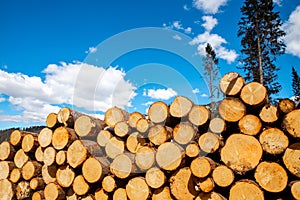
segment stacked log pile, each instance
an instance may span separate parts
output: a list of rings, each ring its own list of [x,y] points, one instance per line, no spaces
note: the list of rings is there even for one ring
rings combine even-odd
[[[47,127],[38,134],[17,130],[12,132],[9,140],[0,144],[0,199],[49,199],[86,199],[141,200],[145,199],[162,200],[174,199],[183,200],[195,199],[200,200],[211,199],[216,200],[231,199],[300,199],[300,109],[296,109],[294,102],[288,99],[283,99],[276,106],[267,103],[267,90],[263,85],[253,82],[245,84],[244,80],[238,73],[232,72],[225,75],[220,82],[220,88],[226,97],[218,103],[217,112],[203,105],[197,105],[184,96],[177,96],[171,104],[167,105],[163,102],[155,102],[149,107],[147,115],[137,112],[129,113],[122,109],[115,107],[108,109],[103,120],[95,118],[68,108],[63,108],[57,113],[50,113],[46,120]]]

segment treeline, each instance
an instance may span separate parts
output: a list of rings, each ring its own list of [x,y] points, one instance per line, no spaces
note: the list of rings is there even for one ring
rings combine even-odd
[[[44,128],[46,127],[44,126],[29,126],[31,127],[26,127],[22,128],[18,127],[9,128],[9,129],[0,130],[0,142],[2,142],[6,140],[6,141],[8,140],[11,133],[15,130],[27,131],[28,132],[38,133]]]

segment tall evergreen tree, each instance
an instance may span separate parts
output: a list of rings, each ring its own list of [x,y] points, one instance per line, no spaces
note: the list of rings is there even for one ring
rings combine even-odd
[[[239,25],[238,36],[242,37],[241,42],[242,50],[241,48],[242,56],[241,61],[243,66],[239,68],[244,70],[246,74],[245,78],[247,80],[260,82],[266,86],[269,94],[275,94],[279,92],[282,86],[277,81],[277,72],[279,69],[275,64],[277,56],[285,53],[285,45],[282,38],[285,36],[285,32],[281,29],[282,23],[278,12],[274,12],[274,5],[273,0],[245,0],[244,4],[241,8],[242,16],[238,24]]]
[[[292,67],[292,83],[293,95],[296,96],[300,96],[300,78],[294,67]]]

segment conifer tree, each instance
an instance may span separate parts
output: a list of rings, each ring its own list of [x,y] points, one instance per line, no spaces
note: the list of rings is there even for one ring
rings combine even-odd
[[[292,67],[292,85],[293,95],[296,96],[300,96],[300,78],[294,67]]]

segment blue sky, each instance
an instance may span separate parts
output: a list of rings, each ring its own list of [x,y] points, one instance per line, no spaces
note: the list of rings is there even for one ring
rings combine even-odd
[[[236,69],[240,52],[240,40],[237,36],[238,22],[241,16],[239,10],[243,2],[239,0],[181,0],[123,1],[79,0],[75,1],[67,0],[60,1],[52,0],[34,0],[16,1],[0,0],[0,129],[18,126],[43,125],[46,115],[51,112],[57,112],[62,106],[69,106],[87,113],[102,117],[104,111],[111,106],[115,105],[123,107],[132,112],[136,110],[145,113],[151,102],[160,101],[171,102],[174,95],[184,95],[189,97],[197,103],[202,104],[208,103],[208,97],[209,93],[203,75],[202,59],[203,49],[207,42],[211,43],[219,58],[220,76],[230,71],[242,72]],[[276,64],[280,67],[279,80],[283,87],[279,94],[280,97],[292,97],[291,86],[291,69],[293,65],[300,74],[300,0],[276,0],[276,11],[279,11],[287,35],[285,39],[287,46],[287,51],[285,55],[279,57]]]

